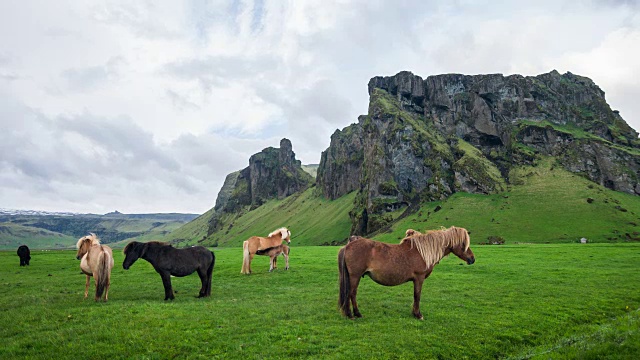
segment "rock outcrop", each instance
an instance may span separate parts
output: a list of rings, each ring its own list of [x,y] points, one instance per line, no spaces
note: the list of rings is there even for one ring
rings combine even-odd
[[[302,169],[300,160],[296,160],[292,147],[291,141],[285,138],[280,141],[280,148],[269,147],[256,154],[252,155],[249,160],[249,166],[240,171],[227,175],[224,185],[217,198],[214,216],[210,219],[208,235],[219,229],[219,219],[226,213],[237,213],[247,209],[258,207],[268,200],[276,198],[281,199],[306,189],[313,184],[314,179]]]
[[[358,122],[334,133],[329,148],[323,152],[316,182],[323,195],[334,200],[352,191],[359,191],[352,213],[352,234],[368,234],[384,228],[394,219],[388,214],[427,200],[443,199],[455,192],[493,193],[505,190],[509,180],[509,170],[515,166],[534,163],[537,155],[554,156],[561,166],[612,189],[633,194],[640,194],[640,143],[637,133],[606,102],[603,91],[588,78],[568,73],[562,75],[554,71],[534,77],[506,76],[498,74],[472,76],[457,74],[431,76],[424,79],[409,72],[401,72],[391,77],[373,77],[368,84],[370,102],[368,114],[358,118]]]

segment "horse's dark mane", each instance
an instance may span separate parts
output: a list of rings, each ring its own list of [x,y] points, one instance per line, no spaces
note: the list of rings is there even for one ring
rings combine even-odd
[[[277,246],[269,247],[268,248],[256,250],[255,254],[258,255],[262,255],[266,254],[272,250],[272,249],[282,246],[280,245]]]
[[[167,242],[155,241],[150,241],[146,243],[151,245],[166,246],[172,246],[171,244]]]
[[[128,244],[127,244],[123,250],[123,253],[126,254],[130,249],[134,247],[143,246],[147,244],[154,246],[168,246],[172,247],[171,243],[166,242],[156,241],[150,241],[145,243],[141,242],[133,241]]]

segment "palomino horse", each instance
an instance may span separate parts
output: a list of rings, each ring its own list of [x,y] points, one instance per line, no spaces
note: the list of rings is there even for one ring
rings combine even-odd
[[[265,255],[270,257],[270,267],[269,272],[271,272],[277,268],[277,257],[282,254],[285,259],[286,264],[285,266],[285,270],[289,270],[289,256],[290,250],[289,246],[284,244],[262,250],[257,250],[255,255]]]
[[[251,274],[251,262],[257,251],[266,249],[280,245],[284,241],[290,243],[291,233],[287,228],[283,227],[282,228],[275,230],[266,237],[251,236],[251,237],[243,243],[243,261],[241,273],[246,274]]]
[[[88,290],[90,283],[90,277],[94,277],[95,287],[96,285],[95,301],[100,301],[104,292],[104,302],[108,301],[108,293],[110,285],[110,277],[111,271],[114,265],[114,261],[111,248],[100,244],[98,237],[95,234],[92,233],[79,239],[77,243],[77,254],[76,258],[81,261],[80,267],[82,271],[86,276],[85,292],[84,296],[85,300],[88,296]]]
[[[419,309],[422,286],[424,281],[431,273],[434,267],[446,255],[453,253],[470,265],[475,262],[475,257],[469,246],[470,240],[467,230],[463,228],[452,227],[444,230],[433,230],[423,234],[414,231],[399,244],[388,244],[364,238],[356,238],[340,249],[338,256],[339,276],[339,306],[344,315],[350,318],[362,316],[358,309],[356,298],[358,285],[362,276],[367,275],[377,283],[386,286],[394,286],[413,280],[414,289],[413,315],[422,321],[423,317]],[[350,302],[353,307],[353,316],[350,307]]]
[[[126,271],[139,257],[149,262],[159,274],[162,280],[165,292],[165,300],[172,300],[175,298],[171,283],[171,276],[183,277],[191,274],[197,271],[201,281],[201,287],[198,297],[208,297],[211,293],[211,286],[212,274],[215,263],[215,256],[213,252],[202,246],[194,246],[181,249],[177,249],[165,242],[152,241],[145,243],[133,241],[124,248],[124,252],[125,258],[123,262],[123,267]]]

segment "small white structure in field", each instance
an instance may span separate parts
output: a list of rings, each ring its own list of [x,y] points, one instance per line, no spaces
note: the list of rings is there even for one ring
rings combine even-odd
[[[588,242],[587,238],[584,238],[584,237],[580,239],[580,243],[585,244]]]

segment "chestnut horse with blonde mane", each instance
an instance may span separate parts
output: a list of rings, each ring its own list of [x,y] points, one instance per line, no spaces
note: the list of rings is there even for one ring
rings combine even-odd
[[[99,238],[95,234],[92,233],[79,239],[76,246],[78,250],[76,258],[81,261],[80,267],[82,271],[86,276],[85,292],[84,296],[85,300],[88,296],[88,290],[90,283],[90,278],[94,277],[95,287],[96,285],[95,301],[99,301],[104,293],[104,302],[108,301],[108,293],[110,285],[110,277],[111,271],[114,265],[114,261],[111,248],[100,244]]]
[[[283,227],[272,232],[266,237],[253,236],[243,242],[243,260],[241,273],[246,274],[251,274],[251,262],[257,251],[264,250],[281,245],[283,241],[290,243],[291,239],[291,233],[287,228]]]
[[[366,274],[377,283],[386,286],[396,286],[412,280],[414,287],[413,315],[418,319],[424,319],[419,307],[423,282],[431,273],[434,267],[441,259],[452,252],[470,265],[475,262],[475,257],[470,247],[470,238],[466,229],[455,227],[442,230],[432,230],[423,234],[411,229],[407,230],[407,236],[398,244],[388,244],[360,237],[354,238],[346,245],[340,249],[338,256],[339,278],[339,306],[343,314],[349,318],[362,317],[359,311],[356,299],[358,285],[361,278]],[[351,313],[350,303],[354,309]]]

